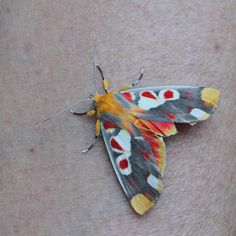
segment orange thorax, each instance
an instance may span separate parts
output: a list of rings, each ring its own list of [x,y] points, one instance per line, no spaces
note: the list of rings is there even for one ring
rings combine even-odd
[[[109,93],[102,95],[97,94],[97,95],[94,96],[94,99],[96,103],[97,109],[97,115],[100,119],[101,114],[104,113],[109,113],[113,115],[121,117],[126,114],[127,114],[127,109],[118,102],[114,95],[114,92],[109,92]]]

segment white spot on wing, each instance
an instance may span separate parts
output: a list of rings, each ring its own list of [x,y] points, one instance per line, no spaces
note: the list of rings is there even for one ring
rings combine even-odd
[[[121,146],[122,146],[125,151],[126,152],[130,152],[131,148],[131,136],[128,131],[127,131],[123,129],[122,129],[116,137],[116,139]]]
[[[149,110],[149,109],[157,107],[161,105],[166,101],[164,100],[159,98],[154,92],[150,91],[142,91],[140,94],[140,100],[138,102],[138,106],[143,109],[145,110]],[[152,94],[153,97],[155,97],[155,100],[154,98],[150,98],[148,97],[142,96],[142,92],[143,94],[144,92],[148,92]]]
[[[197,108],[195,108],[191,110],[190,114],[196,118],[201,121],[204,120],[208,119],[210,116],[210,114],[209,114],[204,111]]]
[[[113,150],[119,153],[124,153],[125,156],[128,157],[131,155],[131,136],[128,131],[127,131],[123,129],[116,135],[118,136],[114,136],[111,138],[114,138],[117,143],[123,148],[124,152],[115,148],[112,147]]]
[[[162,183],[161,179],[158,178],[151,174],[150,174],[147,179],[148,184],[153,188],[160,192],[161,192],[163,187],[163,183]]]
[[[106,131],[110,133],[113,133],[115,130],[115,128],[107,128]]]
[[[134,137],[134,139],[143,141],[145,139],[141,136],[138,136]]]

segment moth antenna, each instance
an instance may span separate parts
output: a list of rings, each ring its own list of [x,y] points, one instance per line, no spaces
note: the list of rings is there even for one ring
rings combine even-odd
[[[141,74],[143,77],[144,71],[144,67],[141,67]]]
[[[38,127],[44,123],[53,119],[54,119],[68,110],[72,107],[80,104],[84,102],[91,101],[93,100],[90,98],[89,98],[75,102],[63,109],[57,112],[51,116],[44,120],[34,125],[36,126],[33,127]]]
[[[94,62],[93,67],[93,71],[94,87],[94,94],[98,93],[97,92],[97,86],[96,71],[97,64],[96,59],[96,35],[94,31],[93,38],[93,64]]]
[[[83,99],[85,100],[78,101],[70,105],[62,110],[58,112],[57,112],[48,118],[34,125],[36,126],[33,127],[38,127],[44,123],[50,120],[54,119],[58,116],[70,109],[72,107],[80,104],[87,101],[93,101],[92,97],[91,96],[87,99]],[[94,63],[93,68],[94,88],[94,94],[98,93],[97,92],[97,88],[96,71],[97,64],[96,61],[96,35],[94,31],[93,38],[93,59]]]

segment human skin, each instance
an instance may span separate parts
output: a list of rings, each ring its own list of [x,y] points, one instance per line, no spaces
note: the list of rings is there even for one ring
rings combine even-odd
[[[0,4],[0,188],[0,236],[49,236],[106,235],[215,235],[236,235],[236,160],[235,156],[236,116],[235,102],[236,82],[236,1],[192,1],[122,1],[94,1],[2,0]],[[139,86],[179,85],[208,86],[221,90],[221,101],[217,110],[210,119],[194,126],[178,126],[179,133],[173,137],[166,139],[167,149],[167,165],[164,177],[164,190],[155,207],[144,216],[137,216],[130,206],[118,182],[112,167],[102,139],[97,141],[96,145],[86,156],[80,152],[90,144],[94,136],[95,119],[74,116],[68,112],[36,128],[33,125],[75,101],[86,98],[94,91],[92,52],[93,32],[96,32],[97,44],[97,59],[112,87],[130,84],[139,76],[139,69],[142,65],[145,69],[144,77]],[[101,91],[101,80],[97,73],[98,84]]]

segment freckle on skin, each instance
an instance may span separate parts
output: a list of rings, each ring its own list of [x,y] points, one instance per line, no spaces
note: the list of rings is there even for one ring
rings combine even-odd
[[[34,148],[30,148],[29,151],[29,152],[34,153],[35,153],[35,152]]]
[[[49,192],[51,189],[49,186],[45,186],[44,189],[45,192]]]
[[[28,53],[31,51],[32,47],[33,47],[31,42],[26,42],[24,45],[24,50],[27,54]]]
[[[219,51],[220,47],[221,48],[219,43],[215,43],[214,46],[215,51]]]
[[[5,121],[4,119],[5,123],[9,125],[10,124],[12,124],[12,121],[9,119],[5,119]]]
[[[15,225],[13,226],[14,228],[14,233],[19,233],[20,231],[19,225]]]

